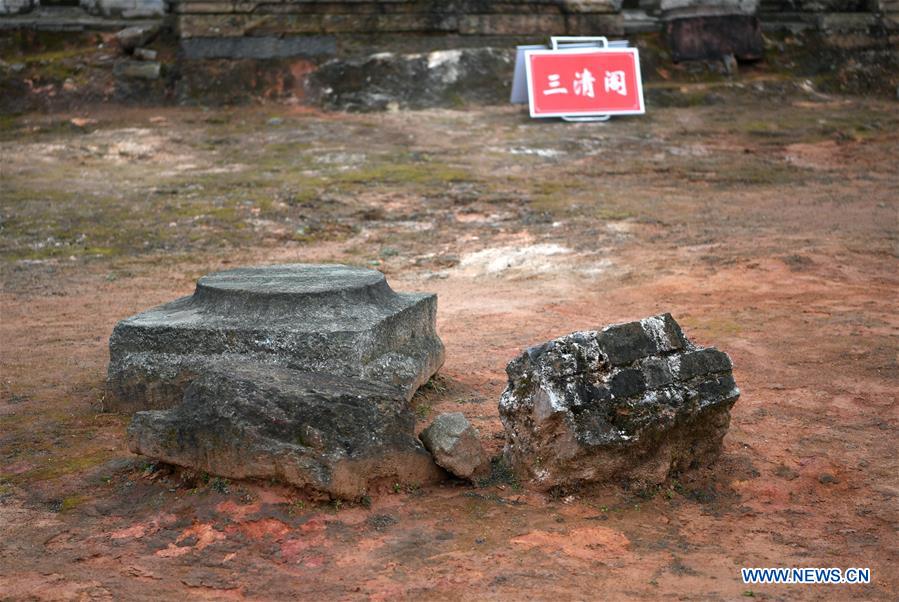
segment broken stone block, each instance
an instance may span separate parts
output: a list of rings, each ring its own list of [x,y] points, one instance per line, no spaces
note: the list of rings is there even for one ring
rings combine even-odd
[[[649,485],[662,483],[670,474],[713,462],[718,456],[729,425],[730,409],[739,396],[728,355],[713,348],[699,348],[688,340],[669,313],[634,322],[612,325],[600,331],[576,332],[529,349],[507,366],[508,384],[498,407],[506,433],[505,457],[520,478],[541,489],[563,488],[610,480],[627,480]]]
[[[0,0],[0,15],[13,15],[31,12],[34,8],[36,4],[35,0]]]
[[[221,362],[192,382],[185,390],[183,403],[172,409],[136,412],[128,429],[128,443],[131,451],[170,463],[226,477],[272,479],[336,497],[354,500],[377,488],[378,484],[424,484],[442,479],[442,473],[414,435],[414,417],[402,392],[394,387],[337,376],[307,373],[279,366]]]
[[[436,463],[454,475],[464,479],[473,480],[478,477],[486,476],[490,469],[490,463],[480,441],[478,432],[470,424],[462,413],[442,413],[419,435],[426,448],[433,456]]]
[[[116,62],[113,70],[114,76],[121,78],[128,78],[146,80],[155,80],[160,78],[161,72],[161,64],[158,62],[127,60]]]
[[[157,57],[157,51],[151,49],[143,48],[135,48],[133,53],[133,57],[138,60],[149,61],[155,61]]]
[[[210,366],[225,359],[281,365],[305,371],[378,382],[399,388],[406,400],[440,368],[444,358],[444,348],[435,331],[436,295],[394,292],[380,272],[340,265],[292,264],[234,269],[201,277],[193,294],[118,322],[110,339],[110,361],[108,371],[107,408],[116,411],[169,408],[180,403],[186,386]]]
[[[660,6],[662,18],[665,23],[665,34],[674,61],[703,60],[721,60],[729,56],[742,60],[759,60],[765,55],[760,23],[756,16],[759,0],[662,0]]]
[[[167,10],[167,3],[163,0],[79,0],[78,5],[90,14],[108,17],[120,16],[124,19],[131,19],[163,17]]]
[[[739,15],[715,15],[697,17],[679,18],[667,22],[665,28],[667,41],[672,53],[672,59],[677,62],[691,60],[721,60],[728,56],[747,61],[762,59],[765,54],[760,22],[755,16]]]
[[[136,48],[147,44],[157,37],[161,29],[160,25],[156,24],[142,24],[125,28],[115,34],[115,40],[123,52],[130,54]]]

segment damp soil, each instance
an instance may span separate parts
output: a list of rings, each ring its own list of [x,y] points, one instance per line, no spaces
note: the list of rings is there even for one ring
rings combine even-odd
[[[0,598],[19,599],[605,599],[895,599],[899,583],[896,528],[899,523],[897,249],[899,118],[895,102],[746,88],[707,106],[659,109],[602,124],[533,123],[517,108],[478,108],[358,115],[332,114],[275,106],[224,110],[99,108],[72,113],[22,114],[0,120],[0,343]],[[232,481],[164,466],[130,454],[123,443],[127,416],[101,412],[109,333],[117,320],[191,291],[196,277],[210,271],[248,264],[330,260],[381,269],[396,290],[438,293],[438,330],[448,349],[445,367],[412,400],[421,430],[440,411],[462,411],[478,429],[492,456],[500,454],[503,435],[497,412],[506,363],[527,346],[573,331],[670,311],[693,340],[729,352],[742,397],[735,405],[723,455],[714,467],[680,475],[650,492],[619,483],[547,496],[530,491],[499,465],[480,487],[452,481],[433,487],[388,483],[356,503],[317,499],[276,483]],[[814,586],[744,585],[738,569],[750,567],[871,567],[871,584]]]

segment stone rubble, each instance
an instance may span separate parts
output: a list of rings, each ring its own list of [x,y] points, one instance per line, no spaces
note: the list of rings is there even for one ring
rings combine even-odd
[[[157,37],[161,29],[158,24],[146,25],[148,24],[141,24],[128,27],[121,30],[115,34],[114,38],[123,53],[130,54],[137,48],[150,43]]]
[[[509,382],[498,407],[506,433],[505,457],[520,478],[543,490],[571,487],[610,480],[638,482],[647,485],[660,484],[673,473],[712,463],[719,455],[729,423],[730,409],[739,396],[732,374],[732,363],[726,354],[715,349],[697,347],[686,338],[676,322],[668,313],[639,321],[609,326],[600,331],[576,332],[529,349],[507,366]]]

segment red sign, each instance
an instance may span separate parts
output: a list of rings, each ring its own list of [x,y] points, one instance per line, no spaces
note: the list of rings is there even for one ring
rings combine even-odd
[[[594,49],[581,49],[533,50],[525,52],[530,112],[531,117],[548,117],[641,114],[645,113],[638,53],[636,48]]]

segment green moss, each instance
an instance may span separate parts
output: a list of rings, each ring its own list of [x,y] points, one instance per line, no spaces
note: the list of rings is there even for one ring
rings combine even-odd
[[[508,485],[516,492],[521,490],[521,484],[511,468],[502,455],[500,455],[491,459],[491,470],[490,475],[482,479],[477,482],[478,487],[484,488],[499,485]]]
[[[66,512],[71,510],[83,503],[84,499],[82,496],[75,495],[73,496],[69,496],[60,501],[58,512]]]
[[[795,183],[802,183],[808,175],[808,170],[782,162],[751,162],[747,161],[729,166],[727,169],[717,170],[711,173],[704,174],[699,178],[716,184],[725,186],[729,188],[735,185],[767,185],[774,186]]]
[[[68,475],[82,472],[99,465],[114,457],[113,452],[103,451],[98,451],[88,455],[72,458],[50,458],[47,465],[16,475],[7,476],[9,481],[19,484],[24,484],[54,479]]]
[[[382,163],[333,175],[331,180],[337,183],[382,184],[407,184],[432,185],[466,181],[472,179],[470,173],[462,169],[434,163],[420,163],[416,164],[402,163]]]
[[[230,480],[225,478],[219,477],[215,477],[210,480],[209,484],[209,488],[219,493],[225,494],[229,493],[230,489]]]
[[[170,450],[174,450],[178,449],[178,444],[180,440],[180,434],[179,430],[175,427],[170,427],[166,429],[165,434],[163,438],[163,447]]]
[[[0,113],[0,133],[7,133],[19,129],[19,116],[15,114],[4,114]]]
[[[207,199],[173,202],[167,197],[155,195],[145,196],[138,203],[131,198],[96,197],[69,193],[58,190],[34,190],[19,182],[20,188],[11,187],[10,194],[4,198],[3,237],[0,241],[0,257],[9,260],[69,257],[112,257],[180,246],[196,237],[211,239],[214,231],[216,242],[241,243],[251,236],[247,221],[252,215],[249,210],[255,205],[245,205],[239,200],[211,201]]]
[[[427,418],[431,412],[432,408],[429,403],[420,402],[415,408],[416,415],[419,420],[423,420]]]
[[[515,384],[513,393],[516,398],[525,398],[531,395],[534,385],[531,376],[528,374],[524,374]]]
[[[716,318],[714,317],[700,321],[696,328],[707,333],[710,339],[718,338],[720,339],[739,336],[744,330],[739,322],[726,318],[720,317]]]

